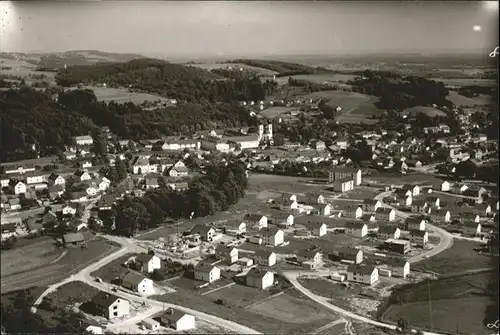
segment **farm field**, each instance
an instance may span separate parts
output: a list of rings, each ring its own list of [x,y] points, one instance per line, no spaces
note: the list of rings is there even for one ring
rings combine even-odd
[[[353,75],[347,74],[325,73],[320,74],[310,74],[296,75],[292,76],[293,79],[298,80],[302,80],[307,81],[318,84],[322,84],[326,83],[333,84],[345,84],[346,81],[353,79],[357,76]],[[283,77],[275,78],[279,85],[284,85],[288,83],[288,76]]]
[[[229,66],[235,68],[242,68],[248,70],[254,71],[260,74],[268,76],[273,76],[271,75],[277,74],[277,72],[270,70],[262,68],[247,65],[238,63],[223,63],[225,64],[219,63],[221,64],[215,63],[207,63],[203,64],[186,64],[190,66],[196,67],[210,71],[214,69],[225,69]]]
[[[54,260],[55,260],[63,253],[63,249],[57,248],[54,244],[54,240],[47,236],[45,236],[34,240],[30,240],[22,239],[32,243],[7,250],[2,250],[0,255],[1,259],[1,272],[3,278],[16,273],[24,272],[49,263]]]
[[[233,305],[228,300],[222,305],[216,303],[212,294],[202,295],[191,292],[187,290],[179,289],[177,292],[155,297],[154,299],[184,306],[190,308],[194,308],[202,312],[208,313],[248,326],[264,333],[293,334],[303,334],[318,328],[338,318],[336,315],[316,304],[295,290],[291,289],[280,295],[260,302],[248,308],[244,308]],[[300,315],[300,318],[293,318],[292,315]]]
[[[279,106],[274,106],[276,107],[272,107],[262,110],[259,114],[266,118],[273,118],[283,114],[293,109],[289,107]]]
[[[416,269],[420,269],[426,271],[430,271],[441,274],[447,274],[463,272],[478,269],[493,268],[498,265],[498,258],[484,254],[480,254],[474,250],[479,244],[471,241],[463,240],[454,240],[452,246],[439,254],[432,257],[433,258],[425,259],[411,266]]]
[[[169,100],[163,97],[151,94],[146,93],[130,92],[125,88],[109,88],[90,86],[85,87],[92,90],[93,90],[98,100],[101,101],[108,102],[113,101],[117,103],[124,103],[131,102],[135,104],[141,104],[145,101],[165,101]]]
[[[2,75],[19,77],[25,79],[26,83],[30,84],[34,81],[46,81],[52,84],[55,84],[55,72],[48,72],[36,71],[37,66],[33,64],[20,60],[14,60],[10,59],[0,58],[0,67],[9,67],[12,69],[2,69],[1,72]],[[46,78],[38,80],[33,79],[32,76],[39,76],[43,74]]]
[[[343,108],[337,118],[339,122],[350,123],[358,123],[362,122],[367,123],[377,123],[376,119],[370,119],[371,116],[379,114],[382,112],[373,104],[379,99],[376,97],[354,92],[336,91],[319,91],[307,95],[306,98],[321,98],[330,99],[329,104],[333,106],[339,106]]]
[[[434,185],[442,182],[442,180],[429,174],[411,173],[404,175],[392,175],[388,173],[380,173],[369,177],[363,178],[363,182],[371,184],[376,184],[391,185],[389,184],[399,185],[416,183],[422,185]]]
[[[454,104],[458,106],[466,106],[483,105],[487,105],[491,103],[492,101],[491,97],[486,95],[481,95],[477,97],[471,98],[466,97],[459,94],[455,91],[449,91],[449,96],[448,94],[447,99],[451,101]]]
[[[435,78],[431,78],[434,80],[439,82],[443,82],[445,85],[462,86],[470,85],[485,86],[495,86],[496,84],[495,80],[491,79],[457,79]]]
[[[46,286],[56,282],[68,276],[72,273],[76,273],[90,264],[103,257],[117,250],[118,246],[111,242],[99,238],[87,243],[87,249],[76,248],[68,249],[68,252],[63,257],[53,264],[47,264],[38,268],[29,270],[29,276],[25,275],[27,270],[21,273],[17,273],[6,276],[2,273],[1,290],[2,294],[7,292],[35,286]],[[23,254],[17,259],[25,263],[24,259],[28,259],[33,256],[29,254]]]
[[[366,187],[360,186],[350,191],[341,196],[339,199],[357,199],[362,201],[364,199],[373,199],[379,192],[380,194],[380,190],[370,187]]]
[[[469,298],[442,300],[433,300],[432,305],[432,328],[434,331],[451,332],[460,334],[473,335],[478,335],[489,334],[483,323],[484,315],[484,311],[490,302],[489,298],[483,297],[473,297]],[[386,321],[395,322],[402,317],[406,319],[410,325],[429,329],[431,322],[429,315],[429,306],[428,302],[419,302],[408,304],[391,306],[385,313],[383,319]]]

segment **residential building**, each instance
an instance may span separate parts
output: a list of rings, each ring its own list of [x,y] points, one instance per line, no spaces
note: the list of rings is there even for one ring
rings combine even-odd
[[[174,166],[176,165],[172,166],[168,172],[169,176],[172,177],[180,178],[181,177],[187,177],[189,174],[189,170],[187,167],[183,166]]]
[[[99,315],[104,317],[109,320],[122,317],[128,315],[130,311],[130,304],[128,300],[119,297],[112,294],[101,291],[92,299],[93,306],[94,305],[98,314]]]
[[[189,231],[193,234],[199,234],[202,241],[208,242],[212,241],[215,234],[215,229],[212,227],[205,224],[197,224]]]
[[[329,204],[321,204],[319,205],[318,214],[321,215],[326,216],[330,216],[332,212],[332,206]]]
[[[341,179],[333,181],[332,185],[333,191],[337,192],[341,192],[344,193],[350,191],[354,189],[354,183],[355,183],[353,179]]]
[[[322,260],[322,255],[319,251],[315,250],[302,250],[298,252],[296,257],[298,262],[310,269],[315,269],[321,264]]]
[[[467,221],[469,222],[464,222],[464,223],[461,228],[462,228],[462,230],[463,234],[467,235],[478,236],[481,234],[482,228],[481,224],[479,223],[473,222]]]
[[[334,256],[341,261],[345,261],[349,262],[353,264],[361,264],[363,261],[363,252],[361,249],[357,249],[352,247],[345,247],[341,248],[337,251],[333,251],[333,256]]]
[[[397,226],[393,225],[383,225],[385,226],[380,226],[377,232],[377,237],[380,239],[384,240],[384,241],[388,239],[399,239],[400,237],[401,231]]]
[[[431,209],[428,203],[424,200],[416,200],[412,202],[411,208],[411,212],[414,213],[425,214],[429,214],[431,213]]]
[[[378,269],[370,265],[361,266],[359,265],[349,265],[347,272],[347,277],[348,281],[353,282],[360,283],[368,285],[373,285],[379,280],[379,276]]]
[[[440,209],[438,210],[432,210],[430,216],[431,221],[434,222],[438,223],[440,222],[444,222],[446,223],[451,222],[451,214],[449,210],[444,209]]]
[[[158,179],[159,178],[151,177],[146,177],[145,180],[145,186],[143,186],[147,189],[155,189],[160,187],[160,185]]]
[[[141,323],[145,328],[152,331],[156,331],[159,330],[160,324],[159,322],[155,320],[150,318],[147,318],[143,320],[142,319]]]
[[[479,223],[480,222],[480,218],[479,214],[472,212],[463,212],[459,214],[459,222],[462,224],[469,222]]]
[[[411,249],[411,246],[409,241],[401,239],[387,239],[384,243],[384,247],[389,251],[403,255],[407,254]]]
[[[202,261],[195,266],[194,271],[194,276],[196,280],[202,281],[210,283],[214,282],[220,279],[220,275],[221,273],[220,268],[212,264]]]
[[[86,244],[86,241],[84,236],[80,233],[68,233],[62,236],[63,245],[67,248],[72,247],[76,247],[81,246]]]
[[[275,253],[271,251],[259,250],[253,254],[253,259],[255,264],[266,266],[272,266],[276,264],[277,258]]]
[[[259,143],[260,143],[259,139],[257,135],[250,135],[246,136],[243,136],[229,137],[225,139],[229,144],[242,149],[240,150],[251,149],[255,149],[259,147]]]
[[[274,212],[270,217],[273,224],[284,227],[289,227],[293,226],[294,222],[294,217],[292,214],[279,212]]]
[[[62,214],[65,215],[72,215],[72,216],[76,215],[77,211],[78,207],[79,208],[78,204],[72,203],[62,207]]]
[[[79,168],[74,174],[74,175],[77,179],[77,180],[82,182],[85,181],[91,180],[92,178],[89,173],[85,170],[80,170]]]
[[[253,268],[246,274],[246,285],[252,287],[262,289],[266,289],[274,285],[274,275],[272,272],[255,268]]]
[[[323,222],[312,222],[308,227],[311,232],[313,236],[319,237],[323,236],[327,234],[327,225]]]
[[[14,193],[17,195],[26,193],[27,189],[27,187],[25,183],[19,181],[15,184],[14,189]]]
[[[158,256],[149,254],[141,254],[135,258],[135,263],[140,267],[143,272],[151,273],[155,270],[157,270],[161,269],[161,260]]]
[[[262,239],[262,243],[266,245],[272,246],[276,246],[280,245],[284,243],[284,234],[283,230],[275,228],[267,228],[260,231],[260,236]]]
[[[411,218],[407,218],[405,222],[405,229],[409,231],[412,230],[418,230],[425,231],[426,229],[426,220],[422,218],[414,217],[409,217]]]
[[[35,172],[29,172],[25,174],[25,178],[26,184],[30,185],[35,184],[39,184],[45,182],[45,176],[42,174],[38,174]]]
[[[361,238],[367,235],[368,232],[368,228],[366,224],[361,222],[348,222],[345,228],[345,232],[346,234]]]
[[[329,182],[331,183],[335,181],[342,180],[348,178],[352,180],[354,180],[354,184],[357,186],[361,185],[362,179],[362,172],[360,169],[356,169],[344,167],[333,168],[329,173]]]
[[[418,230],[413,230],[409,231],[409,237],[410,241],[422,247],[424,247],[428,242],[428,234],[426,231]]]
[[[390,208],[383,207],[379,207],[375,212],[375,219],[378,221],[386,221],[391,222],[395,220],[395,213],[394,209]]]
[[[405,184],[402,188],[402,190],[406,191],[410,191],[412,196],[415,197],[421,194],[421,190],[420,186],[416,185]]]
[[[83,146],[89,146],[93,144],[93,140],[91,136],[87,135],[83,135],[85,136],[76,136],[73,138],[76,145]]]
[[[48,177],[48,179],[47,181],[49,185],[60,185],[64,187],[65,183],[65,178],[58,174],[53,173]]]
[[[440,198],[435,196],[428,196],[425,201],[431,206],[438,209],[440,208]]]
[[[224,262],[228,262],[230,264],[236,263],[238,260],[238,249],[234,247],[230,247],[225,245],[219,244],[215,250],[215,252],[216,258]]]
[[[239,220],[233,220],[229,221],[224,224],[225,234],[231,235],[235,236],[245,234],[246,232],[246,223]]]
[[[363,211],[360,205],[350,205],[343,209],[342,213],[344,217],[349,218],[358,219],[363,217]]]
[[[364,212],[374,212],[379,208],[383,205],[382,204],[379,200],[371,199],[364,199],[362,204],[361,205],[362,208]]]
[[[444,192],[446,192],[450,191],[450,190],[452,186],[452,184],[448,181],[443,181],[440,185],[440,190]]]
[[[260,214],[249,213],[244,216],[243,221],[246,225],[248,230],[249,229],[256,230],[260,230],[264,228],[267,228],[268,224],[268,220],[267,216]]]
[[[390,270],[391,270],[392,276],[406,278],[410,272],[410,264],[407,260],[403,258],[398,257],[396,258],[387,258],[387,264]]]
[[[147,156],[136,156],[132,164],[132,170],[133,174],[142,174],[157,173],[158,171],[158,165],[156,164],[150,164],[149,157]]]
[[[177,331],[186,331],[190,330],[195,329],[195,316],[179,311],[180,310],[169,309],[160,317],[161,323],[166,326],[174,329]]]
[[[121,278],[121,286],[132,291],[137,292],[143,294],[150,294],[154,293],[153,281],[151,279],[143,277],[133,272],[129,272]]]

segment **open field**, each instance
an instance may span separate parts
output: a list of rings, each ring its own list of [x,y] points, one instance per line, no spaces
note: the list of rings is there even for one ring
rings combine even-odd
[[[226,69],[228,66],[234,68],[232,69],[238,68],[242,68],[246,70],[250,70],[266,76],[271,76],[275,74],[277,74],[277,72],[270,70],[262,68],[247,65],[238,63],[224,63],[226,64],[219,63],[221,64],[215,63],[206,63],[204,64],[189,64],[187,65],[203,69],[210,71],[214,69]]]
[[[98,100],[101,101],[108,102],[113,101],[117,103],[124,103],[131,102],[135,104],[141,104],[145,101],[160,101],[165,102],[169,100],[165,98],[160,96],[146,93],[130,92],[125,88],[107,88],[101,87],[87,86],[86,88],[93,90]]]
[[[242,285],[243,284],[236,284],[231,286],[220,289],[212,293],[206,294],[206,296],[214,300],[220,299],[224,300],[226,305],[235,306],[242,308],[247,308],[252,305],[269,298],[272,294],[268,291]]]
[[[411,173],[404,175],[397,175],[386,173],[378,173],[380,174],[375,174],[369,177],[363,178],[363,182],[371,184],[379,184],[388,185],[392,184],[396,185],[411,184],[413,183],[423,185],[434,185],[442,182],[442,180],[429,174]]]
[[[58,258],[63,252],[62,248],[58,248],[54,245],[54,241],[51,237],[45,236],[32,240],[22,239],[22,241],[33,242],[23,246],[16,246],[15,248],[1,251],[1,272],[3,278],[13,274],[23,272],[45,265]]]
[[[451,332],[460,334],[477,335],[489,334],[486,327],[483,325],[484,313],[486,307],[489,303],[489,298],[483,297],[470,297],[470,298],[443,300],[432,300],[432,329],[435,331]],[[430,329],[431,320],[429,314],[429,306],[428,302],[418,302],[414,303],[401,305],[392,305],[385,313],[383,319],[389,322],[395,322],[402,317],[406,319],[410,325]]]
[[[55,72],[48,72],[36,71],[37,66],[33,64],[20,60],[15,60],[0,58],[0,67],[9,67],[12,69],[2,69],[1,72],[2,75],[19,77],[25,79],[26,83],[30,84],[35,81],[46,81],[52,84],[55,84]],[[31,76],[39,76],[44,74],[45,78],[36,80]]]
[[[185,290],[179,289],[177,292],[155,297],[159,301],[164,301],[196,309],[202,312],[208,313],[248,326],[265,333],[292,334],[303,334],[318,328],[338,318],[337,316],[309,299],[293,289],[285,291],[285,293],[254,305],[249,308],[244,308],[233,305],[229,305],[229,301],[224,305],[215,304],[215,300],[210,294],[206,295],[201,295]]]
[[[445,85],[456,86],[464,86],[469,85],[486,86],[490,86],[492,87],[496,85],[496,81],[492,79],[453,79],[437,78],[433,78],[431,79],[439,82],[443,82]]]
[[[458,106],[466,106],[483,105],[487,105],[491,103],[492,103],[492,98],[489,96],[485,95],[481,95],[477,97],[471,98],[466,97],[459,94],[455,91],[449,91],[449,96],[448,94],[447,99],[451,101],[454,104]]]
[[[376,107],[374,103],[379,99],[373,96],[353,92],[337,91],[319,91],[307,95],[306,98],[321,98],[328,99],[331,106],[339,106],[343,109],[336,118],[340,123],[376,123],[377,120],[369,118],[373,115],[380,114],[382,111]]]
[[[260,112],[260,116],[261,115],[266,118],[274,118],[278,116],[287,113],[285,112],[289,112],[293,109],[292,108],[283,106],[274,106],[276,107],[272,107],[265,109]]]
[[[381,191],[376,189],[367,187],[360,186],[342,195],[339,199],[357,199],[362,201],[364,199],[372,199]]]
[[[118,246],[111,242],[98,238],[87,243],[87,249],[76,248],[68,249],[68,253],[55,263],[43,266],[29,271],[29,276],[26,272],[13,274],[5,277],[2,273],[1,290],[2,294],[10,291],[17,290],[34,286],[47,286],[83,269],[90,264],[107,255],[117,250]],[[31,258],[33,255],[26,254],[21,257]]]
[[[473,249],[480,245],[477,243],[465,240],[454,240],[452,246],[439,254],[414,264],[412,268],[443,274],[447,274],[477,269],[490,268],[495,267],[498,263],[498,258],[496,257],[478,253]]]

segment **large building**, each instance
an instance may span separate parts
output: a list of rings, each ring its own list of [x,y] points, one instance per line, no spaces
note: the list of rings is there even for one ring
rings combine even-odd
[[[343,167],[339,167],[337,168],[333,168],[329,173],[329,182],[332,183],[339,180],[350,179],[354,180],[354,184],[357,186],[361,185],[362,179],[362,171],[359,169]]]
[[[112,294],[100,291],[92,300],[92,302],[96,309],[97,314],[101,315],[108,319],[112,319],[117,318],[128,315],[130,310],[130,305],[129,301],[121,298]]]

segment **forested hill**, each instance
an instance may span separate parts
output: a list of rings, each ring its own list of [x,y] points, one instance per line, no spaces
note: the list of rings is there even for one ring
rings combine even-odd
[[[122,138],[137,140],[173,135],[188,134],[201,130],[230,127],[255,126],[257,121],[251,117],[244,107],[235,103],[180,103],[176,106],[145,112],[138,106],[131,103],[122,104],[98,102],[94,92],[90,90],[70,90],[59,94],[58,103],[54,102],[51,92],[39,92],[27,87],[18,90],[0,91],[0,128],[2,148],[0,160],[4,162],[36,157],[37,153],[33,146],[41,150],[40,155],[53,155],[64,151],[64,145],[70,144],[72,136],[96,134],[98,127],[107,126],[115,134]]]
[[[246,65],[265,69],[277,72],[277,77],[296,75],[305,74],[314,74],[318,73],[331,72],[326,69],[313,67],[301,64],[278,61],[265,60],[251,59],[238,59],[236,60],[228,61],[228,63],[238,63]]]
[[[124,54],[103,52],[94,50],[77,50],[73,51],[69,51],[61,53],[53,53],[41,55],[38,64],[39,68],[50,69],[61,69],[65,66],[90,65],[101,62],[124,62],[136,59],[144,58],[144,56],[133,54]]]
[[[219,102],[224,102],[256,100],[262,100],[275,89],[275,83],[267,82],[262,83],[258,77],[251,78],[228,80],[206,70],[190,66],[169,63],[165,61],[153,59],[138,59],[123,63],[106,63],[89,66],[73,66],[60,70],[56,76],[56,80],[59,85],[66,87],[81,83],[91,85],[104,83],[109,87],[127,87],[133,90],[154,93],[169,98],[197,102],[204,100]]]

